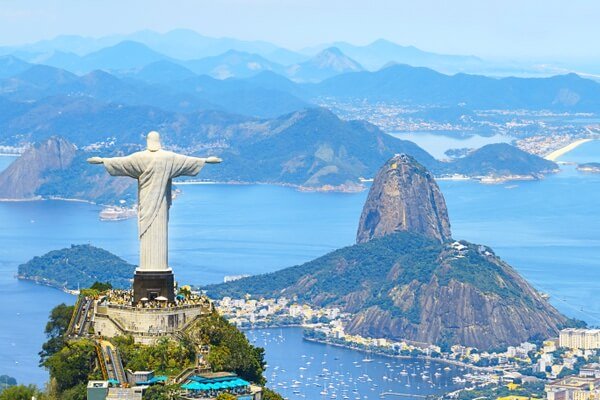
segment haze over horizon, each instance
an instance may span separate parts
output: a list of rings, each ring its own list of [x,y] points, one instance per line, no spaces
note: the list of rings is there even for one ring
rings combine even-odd
[[[412,45],[421,49],[438,53],[472,55],[488,58],[507,58],[558,61],[571,59],[594,60],[600,56],[597,51],[589,52],[589,38],[600,36],[600,27],[595,23],[600,11],[600,3],[578,0],[570,2],[568,8],[560,0],[520,2],[509,0],[496,4],[463,0],[448,2],[429,0],[418,2],[376,0],[367,5],[356,0],[333,0],[326,3],[315,0],[262,1],[226,0],[217,2],[178,0],[172,2],[132,0],[124,3],[111,0],[100,2],[78,2],[74,0],[58,0],[43,4],[30,0],[17,2],[3,1],[0,13],[0,44],[5,46],[29,43],[52,38],[61,35],[77,35],[97,37],[147,30],[162,32],[183,28],[190,29],[207,36],[266,41],[294,50],[343,40],[360,46],[382,38],[403,45]]]

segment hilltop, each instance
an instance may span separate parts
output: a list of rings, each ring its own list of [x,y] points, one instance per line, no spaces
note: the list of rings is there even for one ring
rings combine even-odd
[[[381,168],[377,174],[371,187],[360,218],[356,242],[360,243],[401,231],[416,232],[444,243],[451,238],[450,223],[445,202],[440,190],[432,175],[411,157],[406,155],[401,155],[394,157]]]
[[[136,266],[132,265],[115,255],[105,250],[89,245],[70,245],[72,247],[49,252],[41,256],[37,256],[18,267],[18,278],[33,281],[56,288],[73,290],[88,287],[97,282],[110,282],[114,288],[127,288],[131,286],[130,280],[133,275]]]

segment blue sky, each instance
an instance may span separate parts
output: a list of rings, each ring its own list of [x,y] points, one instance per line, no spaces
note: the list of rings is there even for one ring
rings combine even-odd
[[[381,38],[442,53],[471,54],[487,57],[540,58],[557,59],[580,58],[599,59],[600,52],[597,40],[600,36],[600,1],[564,0],[501,0],[497,1],[441,0],[361,0],[169,0],[0,0],[0,45],[25,43],[65,34],[100,36],[150,29],[162,32],[177,28],[190,28],[204,35],[267,40],[289,48],[296,49],[321,43],[341,40],[362,44]]]

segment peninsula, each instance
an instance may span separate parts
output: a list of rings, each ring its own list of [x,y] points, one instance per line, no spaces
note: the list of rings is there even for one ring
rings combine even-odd
[[[554,337],[568,321],[542,295],[488,247],[452,238],[444,200],[439,188],[428,171],[411,157],[400,154],[390,159],[382,166],[373,183],[361,217],[355,245],[337,250],[307,263],[267,274],[254,276],[226,283],[204,287],[208,295],[216,299],[227,297],[240,299],[249,294],[256,298],[277,298],[283,296],[314,307],[336,307],[351,316],[344,328],[347,334],[366,337],[419,342],[442,346],[461,345],[486,349],[517,345],[534,335]]]

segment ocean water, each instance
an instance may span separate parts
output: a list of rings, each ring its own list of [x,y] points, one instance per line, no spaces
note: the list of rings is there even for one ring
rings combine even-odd
[[[594,325],[600,325],[600,300],[596,295],[600,278],[600,175],[580,173],[571,165],[564,165],[559,173],[540,181],[484,185],[469,181],[439,181],[448,204],[454,237],[488,245],[520,272],[538,289],[551,295],[551,302],[567,315],[583,319]],[[289,188],[261,185],[186,185],[172,207],[170,238],[171,264],[180,283],[199,284],[222,281],[224,275],[268,272],[307,261],[334,249],[353,243],[361,209],[367,193],[344,194],[302,193]],[[81,243],[89,243],[108,249],[135,264],[137,256],[136,221],[132,220],[115,222],[101,222],[98,218],[99,207],[85,203],[58,201],[0,202],[0,291],[4,304],[0,309],[0,340],[4,345],[0,353],[0,373],[14,376],[21,382],[43,384],[47,377],[46,371],[37,367],[37,353],[44,339],[43,330],[49,310],[60,302],[72,303],[74,298],[59,291],[15,279],[18,265],[47,251]],[[563,157],[564,161],[600,161],[600,141],[585,144]],[[283,330],[287,343],[300,353],[307,354],[309,346],[323,346],[296,340]],[[286,358],[267,355],[272,368],[286,369]],[[12,161],[0,156],[0,168]]]

